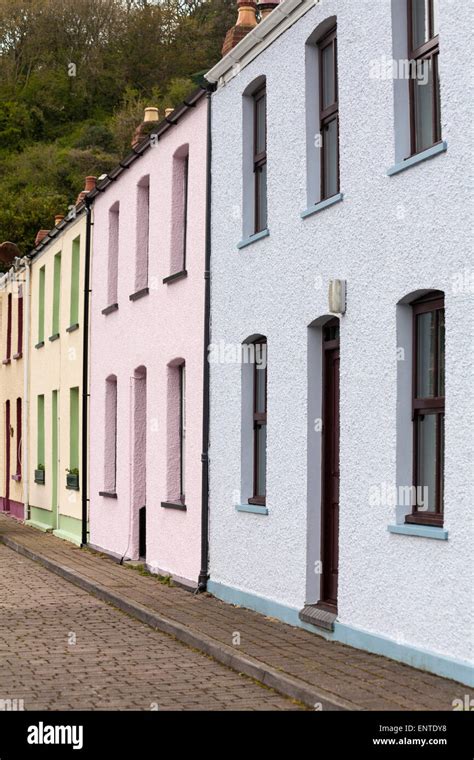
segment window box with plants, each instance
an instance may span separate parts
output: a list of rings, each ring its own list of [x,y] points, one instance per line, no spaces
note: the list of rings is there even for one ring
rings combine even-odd
[[[45,466],[42,464],[38,464],[37,469],[35,469],[34,474],[34,480],[36,484],[39,484],[44,485],[45,483]]]
[[[67,489],[74,490],[79,490],[79,468],[72,468],[65,471],[67,472],[66,485]]]

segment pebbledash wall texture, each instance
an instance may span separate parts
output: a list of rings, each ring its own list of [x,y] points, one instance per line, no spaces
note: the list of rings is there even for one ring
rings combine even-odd
[[[94,252],[92,268],[90,410],[90,544],[119,557],[135,559],[142,556],[151,571],[170,575],[195,588],[200,571],[201,475],[206,181],[207,99],[199,96],[191,107],[166,117],[172,125],[157,138],[114,182],[99,182],[94,204]]]
[[[426,160],[398,166],[409,154],[402,88],[408,84],[377,74],[376,62],[403,56],[406,21],[405,2],[285,1],[206,75],[219,86],[213,97],[212,142],[212,345],[236,346],[257,335],[268,338],[266,509],[244,511],[248,458],[244,451],[245,368],[224,354],[211,366],[210,531],[210,590],[222,599],[247,606],[334,638],[470,683],[473,679],[473,568],[472,393],[473,304],[466,157],[472,154],[470,121],[465,105],[470,99],[458,28],[468,26],[469,5],[440,4],[439,19],[442,141]],[[403,507],[389,496],[396,486],[410,485],[412,443],[410,301],[429,290],[444,291],[446,316],[446,386],[444,527],[427,529],[418,525],[408,534]],[[327,286],[334,277],[347,281],[347,310],[340,318],[340,433],[339,560],[337,616],[332,633],[300,621],[298,612],[321,601],[318,564],[321,559],[321,433],[317,423],[322,414],[321,327],[330,317]],[[341,196],[325,207],[312,207],[318,197],[312,180],[315,130],[310,117],[317,95],[313,85],[314,44],[337,22]],[[265,77],[267,108],[268,233],[248,239],[244,179],[251,130],[246,123],[247,100]]]

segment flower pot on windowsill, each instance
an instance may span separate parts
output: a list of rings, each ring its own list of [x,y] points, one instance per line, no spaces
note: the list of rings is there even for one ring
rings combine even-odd
[[[79,490],[79,473],[74,473],[68,472],[67,474],[66,485],[67,489],[72,490]]]
[[[40,469],[35,469],[34,474],[34,482],[37,484],[45,485],[45,469],[43,468],[38,468]]]

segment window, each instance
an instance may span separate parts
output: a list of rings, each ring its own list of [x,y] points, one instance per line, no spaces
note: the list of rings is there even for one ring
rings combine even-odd
[[[254,201],[255,205],[254,216],[255,223],[254,228],[254,234],[267,229],[267,136],[266,113],[266,87],[263,86],[253,94],[254,121],[253,150],[254,192]]]
[[[168,506],[172,505],[178,508],[185,508],[185,495],[186,483],[185,479],[186,441],[186,374],[184,358],[174,358],[168,365],[167,410],[167,493],[166,502],[162,502],[162,506]]]
[[[21,479],[22,466],[21,448],[22,442],[22,399],[17,397],[16,404],[16,429],[17,433],[16,446],[16,479],[19,480]]]
[[[254,349],[253,376],[253,496],[248,499],[249,503],[264,506],[266,501],[266,436],[267,414],[267,346],[266,339],[260,338],[253,343]]]
[[[329,198],[339,193],[339,129],[338,106],[337,55],[337,47],[336,28],[335,27],[318,42],[319,54],[319,64],[320,122],[321,150],[321,201]]]
[[[23,291],[21,285],[18,292],[17,317],[17,351],[16,358],[21,358],[22,354],[23,344]]]
[[[439,58],[438,14],[438,0],[408,0],[408,53],[412,69],[409,83],[410,95],[411,155],[415,154],[425,150],[441,141],[440,93],[438,64]]]
[[[12,293],[8,293],[7,310],[7,331],[6,354],[6,362],[9,362],[11,358],[11,343],[12,321]]]
[[[53,293],[53,306],[52,329],[51,337],[53,338],[58,336],[60,331],[60,309],[61,287],[61,254],[59,253],[54,256],[54,270]]]
[[[77,326],[79,322],[79,299],[80,277],[80,238],[78,237],[72,242],[71,269],[70,305],[70,312],[69,323],[70,327]]]
[[[149,192],[150,188],[149,175],[140,180],[137,187],[137,205],[136,228],[136,258],[135,281],[135,293],[142,291],[148,286],[148,269],[149,247]]]
[[[437,291],[412,303],[413,321],[413,378],[412,401],[413,429],[414,438],[413,447],[414,454],[413,483],[416,489],[416,501],[411,514],[406,516],[406,522],[428,524],[441,526],[443,522],[444,445],[445,382],[444,378],[445,336],[444,295]]]
[[[70,388],[70,443],[69,466],[70,471],[78,470],[79,466],[79,387]]]
[[[104,450],[104,491],[107,493],[116,493],[116,470],[117,448],[117,377],[113,375],[106,378],[105,407],[105,427]]]
[[[185,503],[185,452],[186,430],[185,388],[185,365],[181,364],[179,368],[179,427],[180,449],[180,498],[183,503]]]
[[[119,243],[119,226],[120,210],[119,203],[117,202],[109,209],[109,230],[108,253],[108,305],[111,306],[117,304],[118,298],[118,265]]]
[[[38,345],[42,345],[44,341],[45,315],[45,268],[44,266],[39,269],[38,299]]]
[[[184,145],[177,150],[173,157],[172,196],[171,222],[172,226],[171,233],[171,252],[170,271],[172,276],[186,271],[188,235],[189,157],[189,145]]]
[[[37,400],[37,470],[44,469],[45,465],[45,402],[44,395],[38,395]]]

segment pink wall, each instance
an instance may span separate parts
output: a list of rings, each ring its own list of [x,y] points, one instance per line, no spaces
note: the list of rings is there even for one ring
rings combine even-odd
[[[91,318],[90,437],[90,543],[107,551],[133,558],[138,557],[138,509],[146,499],[147,511],[147,564],[150,568],[196,583],[200,567],[202,405],[204,298],[206,156],[206,98],[201,98],[195,108],[191,109],[110,186],[96,198],[94,205]],[[186,392],[185,511],[163,508],[160,503],[169,499],[170,450],[175,452],[174,428],[169,422],[170,411],[177,408],[174,391],[168,404],[170,366],[177,359],[184,359],[186,368]],[[175,270],[171,248],[176,234],[174,221],[176,198],[172,199],[172,189],[176,184],[176,157],[181,157],[184,145],[189,147],[186,277],[167,284],[161,281]],[[106,379],[117,377],[117,427],[116,498],[101,497],[98,492],[110,489],[111,469],[110,449],[105,457],[106,430],[113,433],[110,397],[106,409]],[[149,218],[148,295],[131,302],[129,298],[143,282],[143,256],[136,262],[136,249],[147,236],[137,232],[137,215],[143,225],[143,180],[149,174]],[[106,315],[100,312],[109,305],[110,293],[115,290],[115,275],[112,288],[108,278],[109,255],[109,223],[111,207],[119,208],[117,297],[118,309]],[[146,415],[146,431],[140,428]]]

